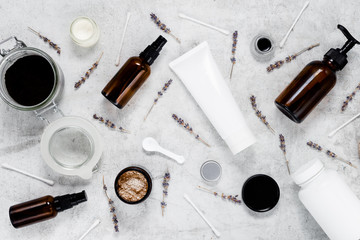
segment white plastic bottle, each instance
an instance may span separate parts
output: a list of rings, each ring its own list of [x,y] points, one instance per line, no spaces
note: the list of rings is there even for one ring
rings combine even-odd
[[[360,240],[360,201],[341,177],[335,170],[325,169],[323,163],[319,160],[315,159],[302,167],[292,175],[293,180],[302,188],[299,193],[299,197],[301,201],[331,240]]]

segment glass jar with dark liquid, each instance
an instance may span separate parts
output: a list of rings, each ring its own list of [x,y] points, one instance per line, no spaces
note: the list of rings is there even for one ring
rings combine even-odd
[[[259,62],[266,62],[272,59],[274,55],[274,50],[275,50],[274,46],[274,42],[270,36],[266,34],[260,34],[254,37],[251,43],[250,48],[251,53],[255,60]]]
[[[56,103],[60,96],[64,85],[64,77],[61,69],[53,59],[48,54],[37,48],[28,47],[14,36],[0,42],[0,55],[3,57],[0,63],[0,96],[6,104],[16,109],[24,111],[34,111],[38,117],[41,117],[40,112],[51,105],[55,107]],[[10,48],[4,49],[6,44],[11,44],[11,42],[16,44]]]
[[[56,62],[46,53],[39,49],[27,46],[15,37],[10,37],[0,43],[0,55],[3,57],[0,62],[0,97],[6,104],[18,110],[25,111],[33,111],[38,118],[45,121],[48,125],[45,129],[41,139],[41,154],[46,163],[55,171],[64,175],[74,175],[79,176],[85,179],[89,179],[97,168],[97,163],[101,157],[103,146],[102,139],[95,126],[89,121],[80,117],[74,116],[65,116],[57,106],[57,104],[60,99],[64,83],[64,78],[62,70]]]

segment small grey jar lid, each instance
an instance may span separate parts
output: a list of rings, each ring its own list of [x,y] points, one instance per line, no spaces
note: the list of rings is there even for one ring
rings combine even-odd
[[[217,162],[213,160],[209,160],[205,162],[201,165],[200,172],[201,176],[205,181],[210,182],[217,182],[221,178],[222,170],[221,165]]]

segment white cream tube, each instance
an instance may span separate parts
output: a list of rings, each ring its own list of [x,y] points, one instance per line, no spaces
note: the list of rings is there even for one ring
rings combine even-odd
[[[238,153],[256,142],[256,140],[251,131],[248,127],[243,116],[234,99],[217,66],[211,53],[207,42],[203,42],[196,47],[186,53],[169,64],[170,68],[176,73],[190,92],[219,134],[224,140],[234,155]]]

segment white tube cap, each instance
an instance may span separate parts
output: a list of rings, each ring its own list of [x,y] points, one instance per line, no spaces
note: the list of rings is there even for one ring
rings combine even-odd
[[[324,165],[323,164],[320,160],[316,159],[315,159],[311,161],[302,166],[302,167],[292,174],[293,181],[298,185],[301,185],[305,183],[322,171],[324,169]]]
[[[256,142],[256,139],[248,127],[247,126],[240,129],[239,129],[231,134],[224,138],[223,137],[224,140],[227,144],[233,154],[233,156],[250,146]]]

